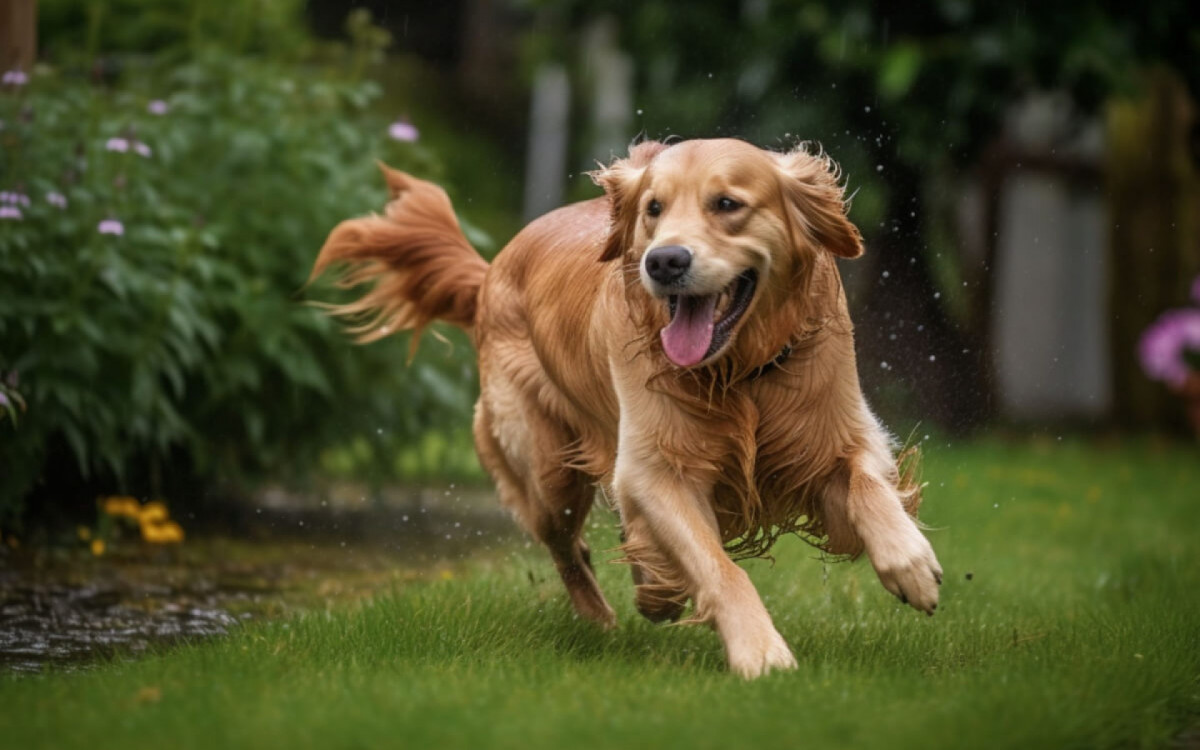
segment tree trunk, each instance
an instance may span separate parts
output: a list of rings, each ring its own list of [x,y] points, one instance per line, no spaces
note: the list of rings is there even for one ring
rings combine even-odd
[[[0,69],[5,71],[13,69],[29,71],[36,60],[36,0],[0,0]]]

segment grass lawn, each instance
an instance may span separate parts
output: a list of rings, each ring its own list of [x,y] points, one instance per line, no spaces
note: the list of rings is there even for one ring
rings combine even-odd
[[[879,586],[867,563],[827,565],[794,539],[778,545],[776,565],[756,560],[747,566],[801,665],[797,671],[746,683],[726,673],[717,636],[705,627],[652,627],[633,612],[627,569],[600,564],[601,582],[620,617],[620,628],[607,634],[573,618],[545,553],[521,545],[468,561],[449,579],[405,584],[363,605],[247,627],[230,637],[75,673],[0,677],[0,745],[7,748],[376,747],[688,747],[1045,747],[1050,748],[1159,747],[1200,742],[1200,453],[1193,447],[1140,442],[1086,443],[1050,440],[1017,445],[995,440],[927,448],[925,521],[946,573],[942,603],[933,619],[902,606]],[[597,514],[591,536],[594,550],[616,543],[611,516]]]

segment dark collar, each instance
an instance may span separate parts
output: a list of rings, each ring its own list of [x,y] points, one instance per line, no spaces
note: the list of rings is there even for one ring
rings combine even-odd
[[[745,379],[745,382],[751,382],[780,367],[789,357],[793,351],[793,347],[791,343],[786,343],[775,357],[768,362],[752,371]]]

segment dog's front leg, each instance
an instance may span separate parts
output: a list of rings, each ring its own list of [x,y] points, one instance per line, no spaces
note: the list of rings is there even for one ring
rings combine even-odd
[[[773,669],[791,669],[797,664],[787,644],[776,630],[770,616],[746,573],[733,562],[724,551],[710,500],[711,487],[704,487],[676,474],[650,450],[646,438],[625,440],[624,434],[617,458],[614,486],[626,528],[635,527],[651,536],[650,540],[666,557],[683,578],[687,593],[695,602],[696,620],[713,623],[723,641],[731,671],[745,678],[757,677]]]
[[[931,546],[914,521],[905,511],[895,485],[895,463],[883,436],[874,436],[864,449],[849,459],[845,486],[845,511],[883,585],[903,602],[931,615],[937,607],[943,571]]]

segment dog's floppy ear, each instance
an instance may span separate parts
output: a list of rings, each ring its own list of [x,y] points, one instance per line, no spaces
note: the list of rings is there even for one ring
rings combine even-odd
[[[804,238],[843,258],[856,258],[864,252],[861,233],[847,218],[848,204],[844,195],[844,187],[840,182],[840,170],[834,161],[822,152],[810,153],[807,144],[801,144],[790,152],[775,155],[780,172],[783,197],[793,232],[800,232]]]
[[[599,260],[605,262],[619,258],[631,242],[636,220],[637,198],[646,169],[654,158],[669,146],[657,141],[645,141],[631,146],[629,157],[614,160],[609,166],[590,173],[592,180],[604,189],[609,198],[611,207],[611,226]]]

